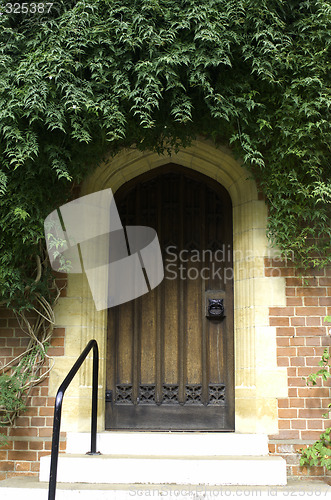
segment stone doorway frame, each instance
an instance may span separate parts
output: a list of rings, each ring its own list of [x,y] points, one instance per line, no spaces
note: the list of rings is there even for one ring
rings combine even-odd
[[[267,208],[263,200],[259,200],[257,187],[247,171],[234,158],[230,150],[224,147],[217,147],[210,141],[201,139],[171,155],[161,155],[151,152],[142,152],[133,147],[122,151],[114,157],[106,158],[83,184],[81,196],[109,188],[114,192],[126,182],[141,174],[170,162],[198,171],[216,180],[228,190],[233,204],[234,297],[235,353],[235,408],[236,432],[274,434],[278,432],[278,414],[277,397],[287,397],[287,369],[277,366],[276,329],[269,325],[269,307],[286,306],[284,277],[265,277],[264,272],[264,257],[274,257],[278,254],[269,247],[266,235]],[[66,297],[61,298],[56,307],[56,327],[65,328],[65,356],[55,359],[55,365],[50,375],[50,394],[55,395],[57,389],[77,357],[91,338],[98,340],[100,352],[99,430],[104,431],[105,370],[107,330],[107,311],[96,311],[86,278],[82,275],[69,275]],[[91,365],[86,363],[71,385],[64,401],[62,430],[69,432],[85,432],[89,430],[91,381]]]

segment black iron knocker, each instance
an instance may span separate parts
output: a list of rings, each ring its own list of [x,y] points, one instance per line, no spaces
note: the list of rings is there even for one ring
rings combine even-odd
[[[210,318],[221,319],[225,317],[224,303],[224,299],[208,299],[208,305],[207,309],[208,317]]]

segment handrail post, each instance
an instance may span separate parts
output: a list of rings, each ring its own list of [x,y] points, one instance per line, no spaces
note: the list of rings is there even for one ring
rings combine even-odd
[[[91,340],[81,354],[58,389],[55,400],[53,428],[51,458],[49,483],[48,500],[55,500],[57,477],[58,456],[59,452],[60,430],[62,406],[62,403],[65,391],[71,382],[92,348],[93,348],[93,365],[92,388],[92,401],[91,424],[91,448],[88,454],[93,455],[99,455],[100,453],[96,451],[97,418],[98,396],[98,378],[99,356],[98,345],[96,340]]]
[[[99,356],[98,346],[96,342],[93,347],[93,364],[92,387],[92,404],[91,427],[91,444],[90,451],[86,454],[91,455],[101,454],[96,451],[97,424],[98,387]]]

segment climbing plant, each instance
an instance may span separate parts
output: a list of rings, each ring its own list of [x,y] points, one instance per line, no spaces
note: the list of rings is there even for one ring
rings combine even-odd
[[[12,425],[20,412],[26,408],[26,402],[33,387],[45,379],[52,367],[52,361],[47,352],[55,321],[53,308],[59,296],[60,292],[55,280],[48,280],[49,287],[52,291],[52,301],[47,300],[43,294],[35,291],[31,304],[30,311],[26,308],[14,311],[21,330],[28,338],[28,344],[21,354],[0,366],[0,428]],[[41,260],[37,255],[37,275],[34,281],[35,285],[42,279],[44,274],[49,274],[47,259]],[[6,436],[0,433],[0,447],[7,443]],[[31,288],[28,284],[25,291],[27,295],[31,293]]]
[[[324,466],[327,470],[331,470],[331,426],[322,432],[318,440],[314,443],[301,450],[300,466],[306,465],[311,466]],[[307,384],[317,385],[317,380],[327,381],[331,377],[330,368],[330,357],[331,359],[329,348],[326,348],[323,353],[321,360],[319,362],[319,371],[308,376],[306,380]],[[329,415],[331,407],[331,403],[329,402],[327,411],[322,417],[329,419]],[[323,321],[331,322],[331,316],[327,316]]]
[[[50,299],[47,278],[34,282],[36,256],[44,240],[43,221],[48,213],[71,196],[73,187],[79,183],[106,153],[115,154],[120,148],[133,146],[164,153],[188,144],[197,134],[212,138],[216,144],[228,144],[256,179],[269,207],[268,235],[286,256],[294,254],[298,266],[324,266],[330,259],[330,167],[328,161],[330,142],[329,112],[330,96],[328,83],[330,36],[330,3],[323,0],[126,0],[58,0],[42,11],[13,9],[3,2],[0,10],[0,302],[17,311],[31,308],[38,294]]]

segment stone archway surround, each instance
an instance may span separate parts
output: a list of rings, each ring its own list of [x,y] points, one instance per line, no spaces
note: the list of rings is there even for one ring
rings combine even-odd
[[[258,199],[256,184],[226,148],[216,148],[210,141],[198,140],[170,156],[141,151],[131,148],[105,160],[83,184],[82,196],[110,187],[115,192],[124,183],[145,172],[171,162],[196,170],[216,180],[228,190],[233,205],[234,297],[235,353],[235,378],[236,432],[274,434],[278,432],[277,397],[287,397],[287,368],[277,367],[276,342],[276,328],[269,325],[269,307],[285,306],[285,283],[283,277],[264,277],[264,258],[276,255],[268,246],[266,235],[267,210],[264,202]],[[56,309],[56,326],[65,328],[65,356],[56,359],[50,378],[50,391],[55,395],[57,388],[88,341],[92,338],[97,339],[100,347],[99,430],[104,430],[105,371],[107,328],[107,311],[96,312],[86,278],[82,275],[68,275],[67,296],[60,299]],[[91,364],[85,364],[68,390],[64,403],[62,429],[68,432],[89,430],[91,382]]]

